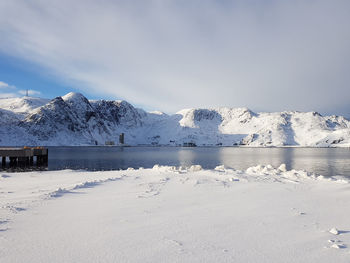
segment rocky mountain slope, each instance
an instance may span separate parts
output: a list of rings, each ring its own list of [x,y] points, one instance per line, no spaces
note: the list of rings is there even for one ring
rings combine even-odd
[[[49,100],[28,97],[12,99],[0,99],[0,145],[97,145],[104,145],[106,141],[113,141],[118,142],[119,133],[125,133],[125,143],[132,145],[179,145],[188,144],[200,146],[226,146],[241,145],[258,147],[263,146],[292,146],[333,147],[350,146],[350,121],[341,116],[322,116],[316,112],[295,112],[255,113],[246,108],[184,109],[171,116],[160,112],[149,113],[134,107],[126,101],[108,101],[104,100],[92,101],[87,100],[81,93],[70,93],[64,96]]]

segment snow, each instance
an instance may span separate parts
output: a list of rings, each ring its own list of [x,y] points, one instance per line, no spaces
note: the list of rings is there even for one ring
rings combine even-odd
[[[342,244],[334,244],[330,247],[333,248],[338,249],[343,248],[347,247],[346,246]]]
[[[329,230],[329,232],[335,235],[338,235],[339,234],[339,230],[333,227],[333,228]]]
[[[131,169],[120,171],[90,172],[72,170],[0,174],[0,262],[9,262],[263,262],[320,262],[350,262],[350,227],[349,223],[350,209],[349,179],[340,177],[326,177],[305,171],[287,170],[285,166],[260,165],[241,171],[219,166],[212,170],[204,170],[200,166],[184,167],[162,166],[157,165],[150,169]]]
[[[132,146],[143,145],[158,145],[181,146],[187,143],[192,143],[198,146],[232,146],[236,145],[254,147],[350,147],[350,121],[341,116],[322,116],[316,112],[303,112],[291,111],[268,113],[256,113],[246,108],[234,108],[184,109],[171,116],[160,112],[148,112],[137,108],[125,101],[87,100],[83,94],[71,92],[64,96],[56,98],[50,101],[30,97],[10,99],[0,99],[0,114],[1,118],[0,135],[0,145],[97,145],[104,145],[106,141],[113,141],[118,144],[120,132],[125,134],[125,143]]]
[[[24,115],[27,114],[33,110],[42,106],[46,104],[50,101],[49,99],[45,99],[25,96],[26,97],[18,98],[0,98],[0,108],[20,115]]]

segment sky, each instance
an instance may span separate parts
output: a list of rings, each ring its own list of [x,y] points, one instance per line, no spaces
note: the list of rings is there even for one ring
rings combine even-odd
[[[350,117],[350,0],[305,0],[301,1],[285,0],[247,0],[241,1],[215,0],[148,0],[130,1],[54,0],[0,0],[0,97],[21,96],[27,88],[33,96],[49,98],[63,95],[71,91],[80,92],[90,99],[122,99],[147,110],[160,110],[170,114],[184,108],[234,107],[247,107],[255,111],[282,111],[286,110],[317,111],[323,114],[336,114]]]

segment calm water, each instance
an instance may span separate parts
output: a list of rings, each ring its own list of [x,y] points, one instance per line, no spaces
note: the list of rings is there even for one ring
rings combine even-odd
[[[196,147],[192,148],[172,147],[49,147],[49,170],[70,169],[103,170],[112,170],[125,169],[129,167],[137,168],[141,167],[150,168],[157,164],[164,165],[185,166],[189,166],[193,164],[199,164],[205,168],[212,169],[219,165],[224,164],[225,166],[237,169],[244,169],[259,164],[270,164],[274,166],[278,166],[282,163],[286,164],[288,169],[302,169],[327,176],[339,175],[350,176],[350,148],[249,148],[227,147]]]

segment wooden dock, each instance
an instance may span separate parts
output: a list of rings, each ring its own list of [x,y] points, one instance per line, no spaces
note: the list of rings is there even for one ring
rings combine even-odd
[[[22,148],[0,148],[0,155],[2,163],[2,168],[5,168],[7,165],[7,160],[9,160],[9,167],[28,167],[36,165],[37,166],[48,166],[48,149],[41,147],[24,147]]]

